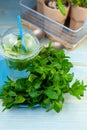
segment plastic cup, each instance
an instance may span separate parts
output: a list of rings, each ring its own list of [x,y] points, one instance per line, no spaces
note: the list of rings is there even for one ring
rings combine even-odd
[[[40,51],[40,44],[38,40],[32,33],[32,31],[31,31],[25,27],[23,27],[23,35],[24,43],[26,50],[22,50],[21,45],[22,45],[20,37],[19,30],[17,27],[13,27],[13,28],[8,29],[3,35],[1,39],[0,49],[1,53],[1,55],[5,58],[8,70],[8,77],[12,79],[13,80],[15,80],[19,78],[25,78],[29,76],[29,72],[26,72],[27,67],[31,64],[29,64],[30,59],[34,58]]]

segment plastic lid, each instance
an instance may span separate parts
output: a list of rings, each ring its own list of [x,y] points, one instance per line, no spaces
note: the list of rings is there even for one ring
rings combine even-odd
[[[19,31],[18,28],[15,27],[13,28],[8,29],[8,31],[6,31],[1,40],[1,51],[3,52],[3,56],[7,58],[16,59],[24,59],[29,58],[27,59],[31,58],[30,59],[32,58],[39,53],[40,49],[40,44],[38,40],[32,33],[33,32],[28,29],[24,27],[23,28],[23,38],[26,50],[24,50],[26,51],[22,50],[21,45],[22,45],[21,40],[19,35]]]

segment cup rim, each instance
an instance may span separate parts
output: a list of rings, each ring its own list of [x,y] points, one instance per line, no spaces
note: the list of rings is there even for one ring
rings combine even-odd
[[[31,37],[32,36],[33,37],[37,44],[38,45],[34,48],[33,53],[29,53],[28,55],[21,55],[15,56],[8,54],[10,53],[5,53],[2,45],[3,43],[3,39],[7,34],[7,33],[11,34],[8,32],[11,32],[11,30],[16,30],[17,29],[18,31],[18,27],[17,26],[13,26],[13,27],[8,28],[2,36],[1,39],[1,44],[0,42],[1,50],[2,52],[4,57],[6,58],[15,59],[23,60],[29,58],[27,59],[31,59],[37,55],[40,51],[41,46],[39,41],[37,37],[33,34],[33,31],[28,28],[24,26],[23,25],[24,33],[24,34],[29,33]]]

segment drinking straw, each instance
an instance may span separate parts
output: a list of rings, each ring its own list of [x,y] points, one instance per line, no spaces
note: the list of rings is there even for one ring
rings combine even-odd
[[[22,27],[21,18],[19,14],[17,18],[18,20],[18,24],[20,35],[22,45],[22,49],[25,50],[27,50],[25,48],[23,35],[23,31]]]

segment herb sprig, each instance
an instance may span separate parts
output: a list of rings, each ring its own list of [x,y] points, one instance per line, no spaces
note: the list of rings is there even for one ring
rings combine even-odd
[[[33,108],[36,104],[39,104],[41,107],[46,108],[47,111],[49,111],[53,109],[57,112],[60,112],[62,109],[64,101],[64,94],[67,93],[74,96],[79,99],[81,99],[82,96],[84,96],[84,92],[86,89],[87,85],[86,84],[85,86],[83,81],[76,80],[71,86],[71,82],[73,81],[74,73],[70,73],[70,70],[73,66],[71,62],[69,61],[69,57],[65,55],[65,54],[64,50],[58,50],[60,51],[55,50],[49,43],[49,46],[47,48],[43,48],[41,52],[34,58],[29,61],[29,65],[27,69],[27,71],[30,71],[30,76],[29,74],[28,78],[22,78],[15,81],[12,81],[12,80],[8,78],[8,81],[3,84],[1,92],[0,97],[2,100],[2,105],[4,106],[4,110],[7,109],[9,109],[13,107],[17,107],[23,104],[28,105],[29,108]]]
[[[84,7],[87,8],[87,0],[68,0],[73,3],[71,4],[75,7],[76,6]]]

